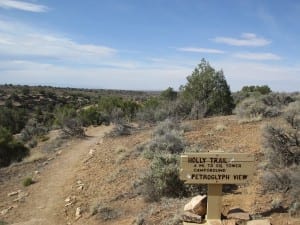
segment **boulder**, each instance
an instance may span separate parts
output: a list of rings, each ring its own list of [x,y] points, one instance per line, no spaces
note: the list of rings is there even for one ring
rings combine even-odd
[[[248,225],[271,225],[270,221],[267,219],[261,219],[259,220],[255,220],[249,221],[245,224]]]
[[[182,220],[185,222],[198,223],[202,223],[202,217],[196,214],[189,212],[186,211],[182,216]]]
[[[227,214],[227,218],[230,219],[245,220],[250,220],[250,216],[249,213],[246,212],[239,208],[232,208],[234,209],[230,209]]]
[[[206,214],[207,210],[207,196],[205,195],[200,195],[193,197],[189,203],[187,203],[184,207],[184,211],[186,212],[190,212],[197,215],[204,216]]]

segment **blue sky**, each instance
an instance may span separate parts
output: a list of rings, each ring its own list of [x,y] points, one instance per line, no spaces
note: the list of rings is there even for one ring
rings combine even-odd
[[[245,0],[236,1],[204,0],[99,0],[0,0],[0,83],[64,86],[74,87],[141,90],[163,90],[170,86],[177,89],[186,83],[186,77],[190,74],[203,57],[217,70],[223,69],[226,78],[232,90],[236,91],[247,85],[269,85],[274,91],[299,91],[300,83],[300,24],[300,0],[271,0],[267,1]]]

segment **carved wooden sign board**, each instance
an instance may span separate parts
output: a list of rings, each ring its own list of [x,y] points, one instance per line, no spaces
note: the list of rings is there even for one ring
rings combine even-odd
[[[244,153],[234,153],[212,152],[208,152],[204,153],[188,153],[181,155],[180,172],[180,178],[188,184],[208,184],[208,189],[207,198],[208,196],[207,207],[206,224],[221,224],[221,206],[222,184],[238,184],[247,183],[253,177],[254,171],[254,157],[252,154]],[[184,222],[185,225],[188,225],[189,223]]]
[[[245,183],[251,179],[253,175],[254,171],[254,157],[252,154],[242,153],[190,153],[188,154],[181,155],[181,161],[180,178],[189,184],[238,184]]]

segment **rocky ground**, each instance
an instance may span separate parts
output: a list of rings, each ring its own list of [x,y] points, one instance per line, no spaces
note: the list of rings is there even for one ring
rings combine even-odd
[[[129,136],[119,137],[104,137],[106,133],[110,131],[112,127],[89,127],[87,131],[88,137],[84,139],[71,140],[61,147],[34,160],[29,160],[25,163],[16,164],[9,167],[0,169],[0,223],[4,221],[10,224],[36,225],[41,224],[46,225],[59,224],[87,224],[91,225],[102,224],[106,225],[115,224],[125,225],[142,224],[152,225],[157,224],[172,225],[179,217],[184,205],[190,199],[163,199],[159,202],[153,203],[145,202],[136,187],[140,177],[148,168],[149,162],[141,156],[137,147],[151,139],[151,128],[140,130]],[[186,140],[191,144],[200,146],[204,149],[215,150],[222,150],[226,152],[248,152],[254,153],[258,168],[262,160],[261,145],[261,127],[264,122],[258,122],[239,124],[234,116],[219,117],[187,122],[190,129],[185,135]],[[267,218],[275,225],[287,224],[292,225],[300,224],[299,218],[291,218],[285,210],[279,211],[271,211],[271,201],[278,196],[269,193],[263,194],[260,187],[259,176],[262,171],[258,169],[255,177],[251,183],[247,185],[238,186],[236,190],[229,193],[224,193],[222,205],[222,210],[225,217],[231,208],[239,208],[258,218],[262,217]],[[33,177],[35,183],[27,187],[23,186],[22,181],[27,177]],[[42,148],[41,144],[38,148]]]

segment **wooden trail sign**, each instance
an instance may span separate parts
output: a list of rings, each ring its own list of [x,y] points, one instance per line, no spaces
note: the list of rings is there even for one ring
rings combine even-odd
[[[189,184],[238,184],[245,183],[250,180],[253,175],[254,169],[254,156],[250,154],[244,153],[191,153],[189,154],[181,155],[181,163],[180,178]]]
[[[244,153],[234,153],[212,152],[208,152],[204,153],[188,153],[181,155],[180,172],[180,178],[189,184],[208,184],[207,217],[207,224],[221,224],[221,206],[222,184],[239,184],[246,183],[253,177],[254,171],[254,157],[252,154]]]

